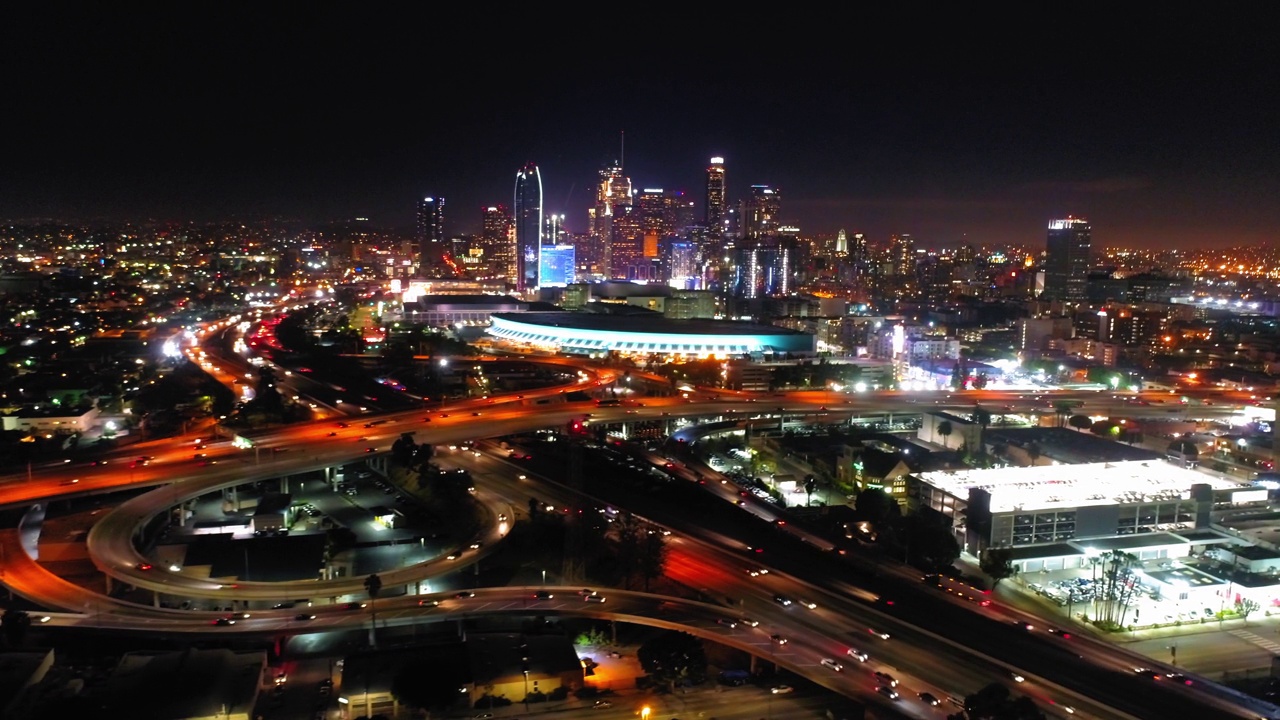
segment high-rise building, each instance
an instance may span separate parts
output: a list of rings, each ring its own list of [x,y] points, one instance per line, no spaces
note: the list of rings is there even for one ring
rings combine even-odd
[[[1046,251],[1043,299],[1083,303],[1087,298],[1087,285],[1091,248],[1091,226],[1085,219],[1070,217],[1049,221]]]
[[[726,209],[726,193],[724,157],[712,157],[706,172],[706,201],[704,223],[710,232],[712,238],[718,238],[723,234]]]
[[[644,246],[644,233],[638,209],[631,205],[615,206],[611,224],[609,252],[609,277],[615,279],[624,279],[633,280],[643,277],[645,273],[640,268],[646,265],[643,261],[645,257]]]
[[[616,163],[601,169],[595,205],[591,217],[591,234],[597,238],[598,245],[603,252],[603,266],[608,273],[612,271],[611,255],[613,246],[614,217],[622,208],[632,206],[632,190],[630,180],[623,175],[621,163]]]
[[[564,287],[576,281],[575,247],[569,244],[559,245],[546,245],[541,248],[540,252],[539,287]]]
[[[538,287],[539,255],[542,243],[543,216],[543,196],[540,175],[537,164],[528,163],[517,173],[514,194],[514,217],[516,256],[516,292],[532,291]]]
[[[746,299],[788,295],[791,290],[791,277],[795,264],[795,248],[792,239],[773,236],[736,250],[736,275],[734,279],[734,295]]]
[[[446,250],[444,243],[444,210],[445,198],[427,196],[421,199],[418,204],[416,225],[418,246],[418,273],[423,276],[433,275],[433,270],[439,268],[444,264],[443,257]]]
[[[652,235],[662,239],[676,233],[677,195],[660,188],[645,188],[638,194],[637,203],[640,213],[640,220],[646,236]]]
[[[503,205],[486,207],[482,211],[482,229],[478,244],[482,251],[486,268],[485,274],[490,277],[503,278],[514,285],[516,276],[515,265],[515,249],[513,220],[509,209]]]
[[[674,288],[693,290],[701,288],[701,283],[698,246],[694,243],[686,241],[673,241],[666,244],[665,280],[668,285]]]
[[[779,191],[764,185],[754,185],[749,188],[748,196],[742,201],[741,226],[741,237],[745,239],[754,239],[775,233],[780,225],[781,196]]]

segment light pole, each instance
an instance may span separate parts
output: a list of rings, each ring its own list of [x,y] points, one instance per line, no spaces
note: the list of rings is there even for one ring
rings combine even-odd
[[[541,572],[542,576],[542,585],[545,589],[546,583],[546,571],[544,568]]]

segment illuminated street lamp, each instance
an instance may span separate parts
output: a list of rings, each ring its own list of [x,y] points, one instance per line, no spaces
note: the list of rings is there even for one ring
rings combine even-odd
[[[650,707],[644,706],[640,711],[640,716],[642,720],[648,720],[650,715],[651,711]]]

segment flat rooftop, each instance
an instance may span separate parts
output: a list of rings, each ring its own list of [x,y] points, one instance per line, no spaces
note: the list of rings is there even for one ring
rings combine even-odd
[[[1159,500],[1189,499],[1191,485],[1206,484],[1215,490],[1226,490],[1246,487],[1246,485],[1177,466],[1163,461],[1131,461],[1119,462],[922,472],[917,475],[923,482],[959,498],[968,498],[970,488],[981,488],[991,494],[990,510],[994,513],[1152,502]]]

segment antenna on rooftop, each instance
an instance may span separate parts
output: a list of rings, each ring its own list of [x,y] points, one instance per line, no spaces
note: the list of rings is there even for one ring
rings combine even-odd
[[[625,129],[620,132],[620,154],[619,165],[621,169],[625,169]]]

